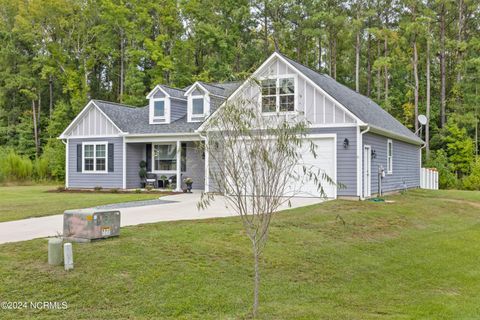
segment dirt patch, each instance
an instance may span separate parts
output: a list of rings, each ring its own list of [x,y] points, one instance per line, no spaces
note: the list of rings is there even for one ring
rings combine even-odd
[[[465,200],[454,199],[446,198],[436,198],[439,200],[451,202],[462,204],[466,204],[477,208],[480,208],[480,203],[476,202],[469,201]]]

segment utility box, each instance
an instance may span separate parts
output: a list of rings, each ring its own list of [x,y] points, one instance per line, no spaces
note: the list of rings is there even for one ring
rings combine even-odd
[[[80,242],[88,242],[95,239],[102,239],[117,236],[119,236],[120,230],[120,212],[116,210],[90,208],[86,209],[65,210],[63,217],[63,237],[68,240]]]

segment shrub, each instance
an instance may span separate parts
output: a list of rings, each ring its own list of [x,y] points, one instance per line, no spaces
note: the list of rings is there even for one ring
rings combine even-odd
[[[440,149],[435,152],[432,152],[430,160],[425,163],[425,167],[433,167],[437,169],[439,173],[439,188],[443,189],[447,189],[458,188],[458,184],[459,182],[455,175],[452,171],[454,170],[453,166],[450,164],[446,153],[445,151]]]
[[[141,189],[135,189],[135,193],[139,194],[140,192],[141,194]]]
[[[111,189],[111,192],[114,193],[118,193],[119,191],[119,189],[118,188],[115,188]]]
[[[103,188],[100,186],[95,186],[94,189],[96,191],[101,191]]]
[[[472,164],[471,174],[465,178],[463,180],[463,188],[467,190],[480,190],[480,159],[477,159],[473,165]]]

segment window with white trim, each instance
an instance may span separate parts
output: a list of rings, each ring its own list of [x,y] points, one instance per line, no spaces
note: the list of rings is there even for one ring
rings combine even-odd
[[[83,172],[107,172],[107,143],[90,143],[86,144],[83,144]]]
[[[176,144],[153,144],[153,157],[154,171],[175,171],[177,166],[176,155]]]
[[[161,118],[165,117],[165,100],[154,100],[154,115],[153,113],[154,118]]]
[[[295,111],[295,79],[292,77],[281,77],[279,78],[270,78],[261,80],[261,87],[262,99],[261,97],[262,112],[266,113],[273,112],[291,112]]]
[[[389,139],[387,142],[387,172],[388,174],[392,174],[393,172],[393,144],[392,140]]]
[[[202,97],[200,98],[192,98],[192,115],[204,115],[204,98]]]

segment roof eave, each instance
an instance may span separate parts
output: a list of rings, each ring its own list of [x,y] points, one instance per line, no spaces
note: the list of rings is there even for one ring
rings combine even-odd
[[[417,145],[423,145],[425,142],[419,138],[415,139],[384,129],[373,125],[365,124],[360,127],[367,128],[365,127],[370,127],[370,132],[377,133],[382,135],[388,137],[398,140]]]

